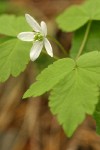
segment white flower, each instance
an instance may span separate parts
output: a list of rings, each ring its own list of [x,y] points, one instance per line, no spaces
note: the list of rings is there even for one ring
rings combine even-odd
[[[35,19],[28,14],[25,14],[25,16],[26,20],[31,27],[32,27],[33,31],[34,32],[23,32],[19,33],[17,37],[19,37],[17,38],[23,41],[33,41],[33,45],[30,52],[30,58],[33,62],[34,61],[39,57],[40,53],[42,50],[43,46],[44,46],[49,56],[50,55],[52,57],[53,57],[53,53],[51,45],[47,38],[46,39],[47,33],[47,27],[45,22],[43,20],[40,25],[37,23]]]

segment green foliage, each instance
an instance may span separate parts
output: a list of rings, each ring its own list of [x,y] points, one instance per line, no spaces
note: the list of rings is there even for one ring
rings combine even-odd
[[[4,34],[4,35],[16,37],[18,34],[18,33],[27,31],[31,31],[32,30],[27,23],[25,19],[25,17],[17,17],[13,15],[1,15],[0,18],[0,34]]]
[[[69,31],[73,31],[79,28],[86,23],[89,19],[88,17],[82,9],[81,10],[79,6],[73,6],[71,7],[63,12],[63,13],[58,16],[56,21],[57,21],[59,28],[60,28],[64,31],[71,32]]]
[[[90,0],[92,1],[87,1],[84,3],[78,6],[78,5],[73,6],[67,9],[61,14],[58,16],[56,21],[57,21],[59,27],[64,31],[71,32],[76,30],[82,26],[90,20],[100,20],[100,1],[98,0]]]
[[[100,133],[100,111],[95,111],[94,116],[95,121],[96,119],[96,130],[99,135]]]
[[[93,85],[90,84],[92,83],[87,81],[89,80],[87,79],[84,80],[84,76],[82,74],[84,73],[85,76],[89,78],[87,74],[88,72],[87,70],[83,71],[83,69],[77,69],[73,71],[65,78],[65,79],[56,85],[52,92],[50,97],[50,101],[49,105],[53,114],[58,116],[57,117],[59,122],[63,127],[64,130],[68,137],[71,137],[73,133],[78,126],[80,124],[81,124],[84,119],[86,114],[92,114],[95,108],[95,104],[97,103],[98,97],[97,97],[99,94],[97,86]]]
[[[30,88],[24,95],[24,98],[30,97],[31,96],[35,96],[33,97],[39,96],[46,92],[47,91],[51,90],[53,87],[54,86],[68,74],[69,74],[70,70],[71,72],[72,70],[73,69],[75,64],[73,60],[68,58],[69,59],[62,59],[55,62],[43,71],[42,72],[38,77],[37,75],[37,82],[34,83]]]
[[[96,1],[93,0],[89,0],[91,1],[86,1],[82,6],[81,8],[84,9],[82,10],[86,12],[88,17],[89,17],[89,20],[100,20],[100,0],[94,0]]]
[[[29,90],[25,93],[24,98],[31,96],[39,96],[47,91],[52,90],[49,105],[51,110],[53,114],[58,116],[57,117],[59,122],[63,127],[66,133],[69,137],[72,136],[73,133],[79,124],[81,124],[84,119],[86,114],[93,114],[95,107],[96,103],[97,105],[99,93],[99,89],[98,85],[100,85],[100,52],[96,51],[93,52],[87,53],[81,56],[75,61],[72,61],[74,60],[68,58],[59,60],[54,63],[51,65],[46,69],[37,77],[37,81],[31,86]]]
[[[83,53],[95,50],[100,50],[100,32],[98,32],[100,27],[100,21],[93,21],[91,26],[87,41],[84,47],[83,52]],[[72,43],[72,46],[70,52],[71,57],[75,58],[82,43],[82,41],[84,37],[85,32],[87,24],[86,25],[75,32],[74,35]]]
[[[0,13],[2,13],[6,11],[7,8],[7,4],[9,3],[4,2],[0,2]]]
[[[48,67],[48,65],[52,64],[54,62],[54,58],[53,57],[49,57],[49,56],[43,53],[40,53],[42,54],[38,57],[40,58],[35,61],[38,71],[41,72],[44,68]]]
[[[72,43],[71,54],[72,57],[75,57],[79,50],[81,46],[85,35],[86,40],[84,43],[82,51],[84,53],[89,52],[79,57],[75,60],[68,58],[60,59],[52,64],[41,72],[36,79],[36,81],[26,92],[23,97],[26,98],[32,96],[34,97],[42,95],[46,92],[51,91],[49,99],[49,105],[51,110],[53,114],[57,116],[60,125],[62,125],[65,132],[70,138],[78,126],[85,119],[85,115],[88,114],[92,115],[94,112],[94,117],[97,123],[97,130],[100,134],[100,130],[99,126],[100,122],[99,120],[100,116],[100,103],[98,103],[99,98],[100,74],[100,52],[92,50],[98,50],[100,49],[99,42],[100,44],[100,33],[99,33],[100,19],[100,0],[87,0],[84,4],[77,6],[78,5],[73,6],[66,10],[62,14],[58,16],[57,21],[60,28],[65,31],[73,31],[77,30],[74,35],[74,38]],[[0,41],[0,82],[3,82],[8,79],[10,75],[15,77],[19,75],[25,68],[29,61],[29,54],[32,43],[30,42],[23,42],[17,39],[18,33],[27,31],[31,31],[31,29],[27,23],[24,17],[17,17],[13,15],[0,15],[0,34],[2,34]],[[94,20],[89,31],[90,33],[85,34],[87,22],[91,20]],[[47,67],[47,63],[44,60],[44,55],[36,63],[40,65],[41,63]],[[51,57],[48,62],[49,64],[54,61]],[[92,53],[88,51],[93,51]]]
[[[11,73],[12,76],[17,76],[24,70],[26,66],[29,61],[29,51],[31,47],[31,43],[22,42],[17,39],[11,39],[1,44],[0,45],[0,82],[2,82],[6,80],[7,80]]]
[[[8,79],[10,75],[14,76],[15,77],[19,75],[25,69],[27,64],[28,64],[29,60],[29,55],[30,49],[33,43],[23,42],[17,39],[18,32],[19,33],[23,31],[31,31],[30,28],[25,19],[25,17],[17,17],[13,15],[1,15],[0,18],[0,34],[2,34],[5,36],[1,36],[0,41],[0,82],[3,82]]]
[[[96,130],[99,135],[100,133],[100,95],[99,97],[99,101],[96,107],[96,109],[93,115],[93,116],[96,121]]]
[[[0,44],[1,44],[7,41],[8,40],[12,39],[12,37],[8,37],[4,36],[5,37],[0,38]]]

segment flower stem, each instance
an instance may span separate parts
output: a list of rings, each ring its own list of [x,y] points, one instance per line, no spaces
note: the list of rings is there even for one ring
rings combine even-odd
[[[80,48],[76,57],[76,59],[80,56],[83,50],[87,40],[89,33],[92,21],[89,21],[87,26],[85,34],[81,45]]]
[[[65,55],[68,55],[66,51],[62,45],[61,45],[59,41],[52,37],[48,35],[47,36],[48,38],[57,44],[62,51]]]

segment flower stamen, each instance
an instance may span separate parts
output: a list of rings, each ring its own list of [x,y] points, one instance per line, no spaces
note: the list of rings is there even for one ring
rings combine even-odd
[[[37,33],[36,33],[34,37],[34,41],[43,41],[43,35],[39,32]]]

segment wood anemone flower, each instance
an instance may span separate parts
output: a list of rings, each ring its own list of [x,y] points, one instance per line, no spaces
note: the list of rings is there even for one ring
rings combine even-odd
[[[53,56],[53,51],[50,43],[46,37],[47,35],[47,27],[45,22],[43,21],[41,21],[40,26],[37,22],[33,17],[28,14],[25,14],[25,16],[27,23],[31,26],[34,31],[32,32],[22,32],[18,34],[17,38],[23,41],[29,41],[27,42],[33,41],[33,45],[30,51],[30,59],[33,61],[35,61],[39,56],[41,52],[43,47],[45,47],[46,50],[49,56],[50,55],[52,58]]]

